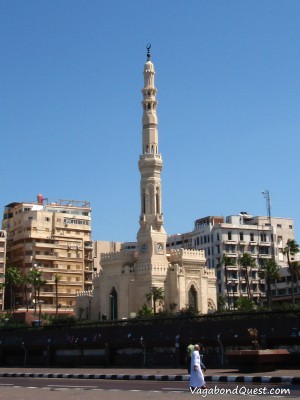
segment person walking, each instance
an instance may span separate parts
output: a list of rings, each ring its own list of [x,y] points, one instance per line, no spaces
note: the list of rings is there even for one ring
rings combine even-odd
[[[194,344],[189,344],[186,351],[187,351],[186,361],[187,365],[188,372],[190,375],[191,369],[191,360],[194,349]]]
[[[191,359],[190,374],[190,388],[192,389],[199,388],[204,389],[207,387],[206,386],[201,366],[200,354],[199,353],[200,347],[197,343],[194,347],[194,351],[193,351]]]

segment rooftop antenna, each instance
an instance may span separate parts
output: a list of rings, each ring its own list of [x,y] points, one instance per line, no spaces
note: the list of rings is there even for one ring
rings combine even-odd
[[[150,51],[151,45],[149,42],[146,47],[147,49],[147,61],[151,61],[150,60],[151,55],[150,57]]]
[[[271,254],[273,258],[275,253],[273,238],[273,235],[271,213],[271,203],[269,190],[264,190],[262,193],[266,200],[267,211],[269,222],[271,237]]]
[[[270,197],[269,190],[265,190],[262,192],[263,196],[267,199],[266,200],[267,209],[268,217],[271,224],[271,202]]]

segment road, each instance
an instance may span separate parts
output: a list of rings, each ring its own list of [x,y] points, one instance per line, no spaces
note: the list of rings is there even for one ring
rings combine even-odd
[[[144,399],[148,400],[165,399],[207,398],[211,400],[223,398],[241,400],[251,396],[253,399],[253,394],[264,391],[268,394],[272,389],[290,389],[290,394],[275,394],[281,399],[300,398],[300,386],[264,385],[251,384],[221,383],[217,384],[211,383],[208,384],[208,394],[191,394],[188,387],[188,382],[166,381],[109,380],[89,379],[24,378],[13,378],[0,378],[0,400],[31,400],[35,399],[50,400],[109,400],[113,399],[124,400],[133,400]],[[255,399],[270,399],[274,400],[274,394],[270,395],[255,395]],[[225,393],[225,389],[233,391],[243,391],[239,394]],[[215,393],[219,390],[219,394]],[[248,395],[243,395],[248,392]]]

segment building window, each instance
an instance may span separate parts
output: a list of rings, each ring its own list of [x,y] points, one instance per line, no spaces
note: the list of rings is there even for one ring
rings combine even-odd
[[[289,225],[289,229],[293,229],[293,226],[291,225]]]
[[[269,253],[269,248],[264,246],[260,246],[262,247],[259,247],[259,253],[261,254],[268,255]]]
[[[254,233],[250,233],[250,241],[254,241]]]
[[[232,233],[230,230],[228,233],[228,240],[232,240]]]
[[[266,242],[267,241],[267,237],[265,233],[262,233],[260,234],[261,242]]]
[[[244,233],[242,232],[239,233],[240,239],[242,242],[244,239]]]

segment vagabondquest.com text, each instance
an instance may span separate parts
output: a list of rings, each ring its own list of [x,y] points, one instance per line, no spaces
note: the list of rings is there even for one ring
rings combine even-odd
[[[266,395],[281,395],[290,394],[290,389],[286,388],[280,388],[254,387],[254,388],[242,386],[237,385],[235,388],[221,388],[216,385],[213,387],[205,388],[201,389],[200,387],[192,388],[190,387],[191,394],[196,395],[200,395],[201,397],[205,397],[208,395]]]

